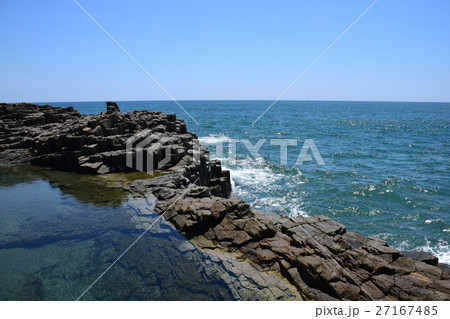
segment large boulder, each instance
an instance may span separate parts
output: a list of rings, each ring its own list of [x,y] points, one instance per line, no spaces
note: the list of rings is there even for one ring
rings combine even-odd
[[[120,111],[120,110],[117,103],[116,102],[108,101],[107,104],[107,113],[121,112]]]

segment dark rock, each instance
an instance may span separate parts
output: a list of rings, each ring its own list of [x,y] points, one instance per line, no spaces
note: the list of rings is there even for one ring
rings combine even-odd
[[[219,218],[225,213],[226,209],[226,208],[223,203],[219,202],[221,201],[216,201],[211,205],[210,210],[213,215],[215,218]]]
[[[103,163],[97,171],[98,174],[106,174],[114,172],[114,168],[108,165],[104,164]]]
[[[399,275],[407,274],[411,273],[415,271],[415,265],[414,260],[404,257],[400,257],[390,264],[389,266],[393,268],[394,269],[396,274],[401,274]]]
[[[422,262],[416,261],[415,264],[416,271],[424,275],[437,280],[442,278],[443,272],[441,268]]]
[[[379,275],[373,276],[371,280],[385,295],[388,293],[393,286],[395,282],[393,276],[389,276],[385,274],[381,274]]]
[[[92,155],[96,154],[99,150],[98,145],[96,144],[92,144],[88,145],[84,145],[83,147],[83,150],[85,155]]]
[[[361,289],[357,286],[341,281],[336,282],[330,283],[331,288],[335,295],[335,296],[339,296],[340,299],[354,300],[358,300],[361,295]],[[364,300],[368,300],[365,297]]]
[[[448,274],[450,271],[450,265],[442,263],[439,263],[437,266],[441,269],[447,271]]]
[[[108,101],[107,104],[107,111],[108,113],[113,112],[120,112],[120,110],[116,102]]]
[[[373,283],[370,281],[368,281],[361,284],[361,288],[365,294],[376,300],[382,299],[385,295],[385,293],[381,290]]]
[[[103,136],[103,131],[101,127],[102,126],[97,126],[91,131],[91,135],[92,134],[95,136]]]
[[[235,219],[231,221],[236,227],[237,229],[241,229],[242,230],[246,222],[246,220],[242,219]]]
[[[189,195],[190,197],[199,198],[209,197],[210,195],[210,191],[208,187],[204,186],[200,187],[195,187],[190,189]]]
[[[97,174],[97,172],[103,164],[100,162],[96,163],[85,163],[80,166],[81,170],[82,173],[93,174]]]
[[[264,223],[268,221],[266,220],[259,220],[254,217],[251,217],[245,224],[243,230],[250,236],[255,239],[259,239],[267,237],[270,237],[274,235],[276,231],[274,230],[273,225],[268,224],[270,223]]]
[[[330,219],[331,220],[321,221],[319,222],[314,224],[314,228],[315,227],[322,231],[322,232],[332,236],[339,234],[340,235],[344,234],[346,230],[345,226],[341,224]]]
[[[420,251],[402,251],[401,254],[406,257],[429,264],[434,266],[438,265],[439,261],[438,257],[435,256],[428,252]]]
[[[239,231],[231,230],[220,230],[222,231],[218,232],[217,236],[216,236],[219,241],[228,241],[232,242],[239,234],[240,233]]]
[[[433,288],[434,288],[447,294],[450,294],[450,281],[448,280],[439,280],[433,282],[430,287]]]
[[[272,252],[271,250],[258,248],[255,253],[255,257],[260,261],[263,263],[266,263],[273,262],[277,259],[277,255]]]
[[[246,232],[242,231],[240,231],[236,237],[234,239],[232,243],[237,246],[241,246],[247,243],[252,239]]]

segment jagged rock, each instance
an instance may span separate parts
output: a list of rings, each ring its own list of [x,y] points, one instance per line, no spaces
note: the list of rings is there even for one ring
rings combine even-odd
[[[191,197],[198,198],[209,197],[210,195],[210,190],[208,187],[204,186],[203,187],[199,187],[191,188],[189,195]]]
[[[244,231],[240,231],[236,237],[233,240],[232,244],[237,245],[235,246],[240,246],[245,244],[251,240],[252,238]]]
[[[192,242],[194,243],[199,247],[204,248],[208,248],[212,249],[217,248],[217,244],[215,244],[211,241],[206,238],[205,236],[201,235],[191,239]]]
[[[397,259],[388,266],[394,269],[395,274],[401,274],[401,275],[405,274],[409,274],[415,271],[415,265],[414,260],[404,257],[400,257]]]
[[[256,240],[263,238],[272,236],[275,234],[275,230],[273,228],[270,224],[266,223],[267,221],[266,219],[262,220],[260,220],[254,217],[251,217],[245,224],[243,230],[250,236]]]
[[[102,126],[96,126],[90,133],[95,136],[103,136],[103,131],[101,127]]]
[[[234,230],[221,230],[216,236],[217,240],[222,241],[233,241],[239,234],[239,232]]]
[[[82,173],[93,174],[97,174],[97,172],[103,164],[100,162],[96,163],[85,163],[80,166],[81,170]]]
[[[108,114],[110,112],[120,112],[120,110],[116,102],[109,101],[108,103],[107,101],[107,110]]]
[[[271,250],[258,248],[255,253],[255,255],[256,259],[264,263],[272,262],[276,260],[277,259],[277,255],[272,252]]]
[[[192,149],[196,135],[187,131],[184,121],[176,118],[175,114],[165,114],[145,111],[122,114],[116,102],[107,102],[107,112],[96,115],[82,115],[74,110],[73,107],[60,108],[22,103],[18,104],[0,104],[0,119],[4,133],[0,138],[0,147],[9,151],[0,153],[0,163],[9,163],[26,162],[92,174],[101,174],[134,170],[151,171],[175,167]],[[192,166],[192,175],[188,177],[192,182],[198,179],[198,184],[212,189],[200,192],[197,196],[206,198],[211,192],[222,197],[227,197],[232,193],[229,173],[221,169],[220,162],[206,160],[208,153],[207,149],[201,148],[200,161],[199,166]],[[29,131],[33,131],[33,138],[29,137]],[[86,156],[90,157],[86,160],[78,160]],[[97,169],[99,161],[104,164]],[[127,154],[132,156],[127,163]],[[184,165],[180,169],[184,170],[188,167]],[[145,151],[138,152],[143,146]]]
[[[431,284],[430,288],[434,288],[447,294],[450,294],[450,281],[448,280],[437,280],[439,281],[435,281]]]
[[[406,257],[429,264],[434,266],[438,265],[439,261],[438,257],[435,256],[428,252],[420,251],[402,251],[401,254]]]
[[[216,201],[210,206],[210,210],[214,217],[216,218],[220,218],[221,214],[222,216],[226,210],[226,209],[225,205],[221,202],[220,201]]]
[[[314,228],[315,227],[322,231],[322,232],[332,236],[336,235],[340,235],[344,234],[346,230],[345,226],[337,222],[330,219],[330,220],[321,221],[317,223],[314,224]]]
[[[113,166],[112,168],[111,166],[104,164],[103,163],[97,171],[98,174],[106,174],[114,172]]]

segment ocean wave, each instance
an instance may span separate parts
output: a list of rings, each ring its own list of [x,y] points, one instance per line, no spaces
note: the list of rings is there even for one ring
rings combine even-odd
[[[267,187],[271,188],[276,186],[276,183],[282,179],[283,175],[275,173],[268,167],[262,167],[252,166],[244,163],[252,162],[250,160],[244,160],[239,162],[243,165],[238,164],[237,167],[230,168],[231,175],[237,185],[244,185],[254,187],[262,191]]]
[[[302,194],[298,193],[298,186],[303,184],[301,171],[296,168],[290,168],[280,167],[274,164],[261,159],[257,160],[249,157],[241,158],[231,164],[227,159],[222,159],[223,168],[230,171],[233,189],[233,196],[243,199],[250,204],[252,208],[263,211],[270,212],[275,212],[281,214],[288,214],[292,216],[308,216],[307,212],[303,208]]]
[[[223,143],[228,142],[232,139],[231,138],[225,135],[221,134],[217,135],[213,134],[208,135],[210,136],[199,137],[199,140],[201,144],[209,144],[207,145]]]
[[[435,256],[439,258],[440,263],[450,264],[450,245],[446,242],[441,240],[435,244],[431,243],[427,238],[426,243],[420,246],[416,246],[406,241],[405,241],[394,247],[400,250],[406,250],[423,251],[428,252]]]
[[[439,245],[433,247],[429,246],[424,246],[420,248],[423,250],[429,252],[434,255],[438,257],[440,263],[450,264],[450,247],[449,245],[441,244],[437,244]]]

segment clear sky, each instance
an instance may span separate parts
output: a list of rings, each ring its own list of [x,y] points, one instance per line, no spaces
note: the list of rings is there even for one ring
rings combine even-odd
[[[273,100],[297,78],[374,0],[266,1],[262,0],[192,1],[153,1],[78,0],[119,42],[177,99],[256,99]],[[106,36],[72,0],[0,0],[0,102],[127,100],[167,100],[165,93],[151,81],[111,39]],[[282,98],[300,100],[377,100],[400,101],[450,101],[450,0],[381,0]]]

